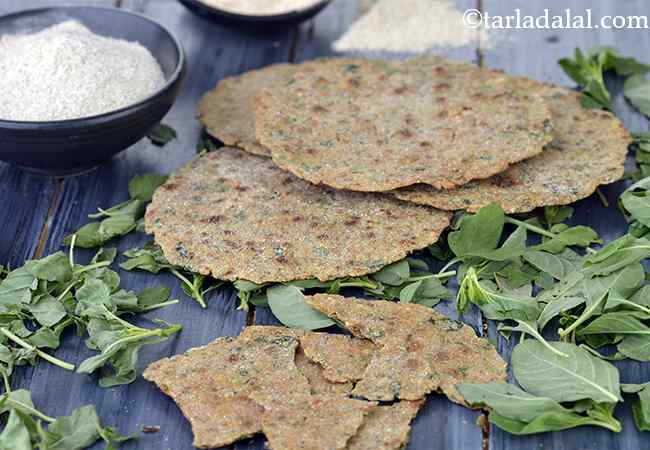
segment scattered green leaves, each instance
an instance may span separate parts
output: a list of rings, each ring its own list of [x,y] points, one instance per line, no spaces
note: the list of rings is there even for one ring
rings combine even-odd
[[[91,222],[83,226],[74,233],[65,237],[64,244],[69,246],[73,244],[74,238],[74,246],[84,248],[93,248],[101,246],[113,238],[125,235],[137,229],[140,222],[144,215],[146,205],[151,199],[156,188],[165,182],[166,176],[155,174],[146,174],[132,178],[129,184],[129,191],[131,198],[106,210],[99,208],[98,212],[89,215],[89,219],[102,219],[98,222]]]
[[[129,271],[139,269],[155,274],[163,270],[167,270],[181,281],[181,285],[185,293],[196,301],[203,308],[207,307],[205,298],[208,293],[222,285],[223,282],[209,278],[203,275],[186,270],[181,267],[173,265],[166,260],[161,248],[152,241],[150,241],[141,248],[135,248],[127,251],[123,254],[127,259],[120,264],[121,268]]]
[[[112,427],[103,427],[100,422],[94,406],[90,405],[82,406],[76,409],[68,416],[52,418],[37,410],[32,401],[30,392],[25,390],[7,391],[0,398],[0,414],[10,414],[4,429],[0,435],[0,448],[10,450],[31,450],[36,448],[46,450],[80,450],[91,446],[96,442],[102,440],[106,443],[106,450],[115,449],[115,445],[138,437],[137,435],[125,436],[119,435]],[[44,421],[48,427],[42,426]]]
[[[177,303],[169,298],[169,290],[165,288],[150,288],[138,293],[121,289],[119,275],[108,268],[115,258],[116,249],[100,249],[88,265],[75,264],[72,247],[69,256],[59,252],[38,260],[28,261],[24,265],[10,272],[0,284],[0,370],[6,377],[11,374],[15,366],[26,364],[35,364],[40,358],[67,370],[74,370],[74,366],[49,354],[45,349],[55,349],[59,347],[61,333],[71,325],[75,325],[79,334],[88,333],[89,339],[85,342],[90,348],[102,352],[99,356],[89,359],[100,362],[95,367],[112,366],[117,374],[99,382],[103,385],[128,383],[134,379],[138,349],[145,343],[150,342],[151,337],[164,338],[179,330],[177,326],[151,330],[136,327],[122,319],[120,315],[143,312]],[[86,360],[79,369],[82,373],[88,364]]]
[[[436,274],[429,272],[426,263],[420,260],[412,258],[407,258],[384,267],[379,271],[371,275],[359,277],[349,277],[323,282],[313,279],[292,281],[282,284],[314,292],[324,292],[332,294],[339,294],[341,290],[355,288],[360,289],[367,295],[387,300],[398,300],[404,303],[415,303],[431,307],[435,306],[440,300],[452,298],[451,292],[444,286],[443,282],[455,275],[455,271],[440,272]],[[267,290],[278,284],[257,284],[243,280],[239,280],[234,283],[241,303],[240,308],[247,310],[249,303],[259,306],[268,306],[269,302]]]
[[[645,74],[638,74],[628,77],[624,84],[624,95],[636,109],[644,115],[650,117],[650,82],[645,79]]]
[[[638,399],[632,407],[633,415],[636,424],[639,430],[644,431],[650,431],[650,382],[637,385],[622,385],[623,392],[630,393],[635,393],[638,395]]]
[[[622,400],[620,394],[619,375],[617,369],[612,365],[573,344],[560,342],[552,342],[544,344],[534,340],[527,339],[518,344],[513,351],[511,362],[515,378],[526,391],[537,396],[547,397],[559,402],[571,402],[581,400],[591,400],[597,403],[615,403]],[[557,351],[551,351],[549,346],[553,347]]]
[[[268,303],[270,308],[274,315],[280,322],[289,327],[309,330],[313,330],[327,327],[335,324],[333,320],[306,304],[302,293],[300,289],[294,286],[277,285],[267,289]]]
[[[491,383],[489,384],[464,384],[459,386],[459,390],[469,403],[477,406],[488,407],[490,411],[488,418],[491,423],[512,434],[523,435],[552,431],[558,431],[579,426],[588,425],[600,426],[616,432],[621,431],[621,425],[612,415],[613,409],[606,406],[605,408],[594,405],[585,412],[574,408],[569,408],[550,398],[530,394],[511,384]],[[609,414],[602,414],[602,410],[609,411]]]
[[[642,64],[631,58],[625,57],[615,50],[607,47],[595,47],[585,53],[576,48],[573,58],[564,58],[559,61],[561,67],[582,89],[582,105],[587,108],[598,108],[611,109],[611,96],[605,85],[604,78],[604,73],[608,71],[614,71],[617,75],[625,77],[645,74],[650,70],[649,66]]]

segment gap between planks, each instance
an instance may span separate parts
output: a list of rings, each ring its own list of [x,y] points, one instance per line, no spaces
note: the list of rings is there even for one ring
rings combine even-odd
[[[482,434],[482,450],[489,450],[490,444],[490,433],[491,429],[487,411],[483,409],[478,419]],[[482,48],[483,43],[481,39],[478,39],[476,46],[476,54],[477,62],[480,67],[485,67],[484,49]],[[488,335],[488,321],[481,311],[480,313],[482,325],[482,330],[483,337],[487,339]],[[486,13],[485,12],[483,0],[476,0],[476,9],[482,14]]]
[[[43,224],[37,240],[37,245],[33,255],[34,260],[35,259],[42,257],[45,246],[48,240],[50,227],[60,201],[64,188],[65,179],[61,178],[55,180],[56,186],[50,200],[50,205],[47,212],[46,218]]]

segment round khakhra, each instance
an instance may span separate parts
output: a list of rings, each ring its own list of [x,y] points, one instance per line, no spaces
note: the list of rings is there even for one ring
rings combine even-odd
[[[504,170],[511,164],[539,154],[552,137],[549,109],[541,97],[522,88],[513,77],[470,64],[449,61],[433,55],[405,61],[351,60],[332,59],[310,71],[300,71],[280,88],[262,90],[256,99],[256,134],[259,142],[270,150],[276,165],[313,183],[358,191],[385,191],[424,182],[438,188],[450,188],[464,184],[473,179],[486,178]]]
[[[434,243],[449,223],[450,213],[401,201],[385,195],[340,191],[312,185],[277,168],[270,159],[258,157],[234,148],[223,148],[192,161],[173,175],[156,192],[145,216],[146,231],[155,235],[155,239],[170,262],[203,274],[226,280],[247,280],[258,283],[316,278],[322,281],[348,276],[358,276],[374,272],[414,251]]]
[[[297,65],[287,64],[277,64],[258,70],[249,71],[239,76],[228,77],[219,82],[215,88],[204,95],[199,105],[198,112],[198,117],[210,135],[221,141],[226,145],[241,148],[251,153],[270,157],[270,152],[258,143],[255,137],[254,104],[255,94],[262,88],[273,88],[285,84],[295,73]]]
[[[474,181],[453,190],[439,190],[423,185],[394,191],[396,196],[405,200],[449,210],[465,209],[473,212],[490,203],[499,203],[506,213],[528,212],[538,207],[569,204],[591,195],[599,185],[614,182],[623,176],[625,159],[631,138],[621,122],[611,112],[582,108],[579,94],[567,89],[526,80],[529,89],[539,92],[547,101],[551,109],[556,137],[540,155],[514,165],[503,173],[485,180]]]

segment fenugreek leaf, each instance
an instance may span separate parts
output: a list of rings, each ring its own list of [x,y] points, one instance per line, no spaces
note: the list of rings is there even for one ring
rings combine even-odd
[[[165,124],[160,123],[151,130],[147,135],[147,136],[154,145],[159,146],[164,146],[169,142],[177,137],[176,131],[171,127]]]
[[[299,328],[309,330],[324,328],[336,324],[331,319],[305,303],[304,297],[299,288],[292,286],[277,285],[268,289],[267,293],[269,306],[275,317],[286,326],[294,328]]]
[[[551,398],[534,396],[511,384],[499,383],[490,383],[488,384],[461,384],[458,389],[469,403],[476,406],[487,406],[490,410],[488,418],[490,422],[512,434],[523,435],[552,431],[558,431],[584,425],[592,425],[604,427],[613,431],[620,431],[620,424],[611,416],[607,419],[600,418],[596,419],[588,415],[583,415],[571,409],[565,407]]]
[[[646,116],[650,116],[650,82],[646,80],[644,74],[640,74],[631,76],[624,82],[624,95],[637,110]]]
[[[647,65],[639,63],[633,58],[625,57],[615,50],[607,47],[595,47],[584,54],[580,49],[576,49],[573,58],[563,58],[558,62],[564,70],[582,89],[583,96],[582,101],[583,106],[587,108],[598,108],[611,109],[611,96],[604,83],[604,73],[611,70],[620,76],[626,77],[634,75],[647,73],[650,69]]]
[[[151,201],[154,191],[167,180],[168,176],[153,173],[149,173],[139,176],[135,176],[129,183],[128,190],[129,188],[129,193],[132,199],[136,199],[142,202],[147,203]]]
[[[548,344],[561,353],[568,356],[561,356],[536,340],[527,339],[518,344],[513,351],[511,362],[515,379],[528,392],[537,396],[548,397],[558,402],[568,402],[586,399],[592,400],[597,403],[615,403],[621,400],[618,370],[613,365],[594,356],[585,350],[573,344],[561,342],[549,342]]]
[[[497,204],[492,204],[481,208],[475,215],[468,215],[463,218],[457,231],[449,233],[448,240],[449,247],[457,257],[462,257],[473,253],[492,250],[496,248],[502,233],[505,221],[505,216],[501,207]]]

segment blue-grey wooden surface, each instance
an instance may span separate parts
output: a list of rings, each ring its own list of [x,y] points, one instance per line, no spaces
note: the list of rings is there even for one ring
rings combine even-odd
[[[127,182],[136,174],[153,171],[166,174],[192,157],[200,129],[193,112],[202,93],[214,86],[221,78],[276,62],[305,60],[331,54],[330,43],[348,27],[358,14],[353,0],[337,0],[314,20],[300,27],[268,37],[254,37],[216,26],[192,15],[174,0],[67,0],[65,4],[88,4],[118,7],[141,12],[161,21],[176,33],[188,52],[189,72],[179,99],[165,121],[178,130],[178,139],[161,149],[142,140],[98,170],[76,178],[50,179],[28,175],[0,162],[0,263],[12,265],[59,250],[62,237],[87,222],[86,214],[128,198]],[[141,379],[130,385],[111,389],[99,389],[94,378],[73,374],[43,363],[34,368],[21,368],[14,377],[14,386],[31,389],[37,405],[50,415],[66,414],[79,405],[94,403],[105,422],[129,433],[145,425],[160,425],[161,432],[143,435],[139,441],[125,445],[129,449],[191,449],[192,436],[188,425],[174,404],[153,386]],[[433,395],[415,421],[409,450],[549,449],[568,450],[579,449],[650,449],[650,439],[635,429],[626,403],[617,411],[625,430],[619,435],[592,428],[516,438],[496,429],[482,429],[475,425],[481,413],[465,409]],[[546,81],[571,85],[555,61],[570,54],[576,46],[587,48],[597,44],[607,44],[650,63],[650,32],[591,30],[513,30],[498,33],[498,45],[491,48],[467,47],[441,52],[446,55]],[[245,325],[276,323],[266,308],[247,313],[236,310],[237,300],[231,288],[224,288],[210,297],[208,310],[202,310],[183,294],[172,276],[121,272],[124,286],[134,289],[163,284],[172,287],[174,296],[183,301],[178,305],[149,315],[185,325],[181,335],[165,343],[142,349],[140,365],[208,342],[220,335],[236,335]],[[579,13],[590,7],[595,18],[608,14],[650,14],[650,5],[644,0],[455,0],[460,9],[475,8],[494,14],[512,14],[517,7],[522,13],[540,15],[545,7],[559,13],[568,7]],[[615,206],[605,209],[595,197],[577,203],[574,222],[592,225],[608,240],[624,232],[625,225]],[[77,364],[90,354],[80,339],[69,333],[56,355]],[[647,130],[647,120],[630,109],[619,95],[614,101],[616,112],[632,131]],[[619,365],[624,382],[650,381],[650,364],[626,363]],[[0,14],[25,8],[59,4],[57,0],[0,0]],[[143,243],[147,238],[138,234],[115,242],[121,251]],[[239,450],[263,450],[263,438],[239,442],[231,448]],[[490,325],[486,327],[489,336],[498,339],[499,349],[507,359],[512,348]],[[475,310],[462,318],[482,333],[486,324]],[[623,187],[619,183],[602,189],[612,205]],[[440,310],[454,316],[453,305],[442,304]],[[88,252],[79,251],[79,257],[88,257]],[[612,88],[620,93],[620,85],[612,84]]]

